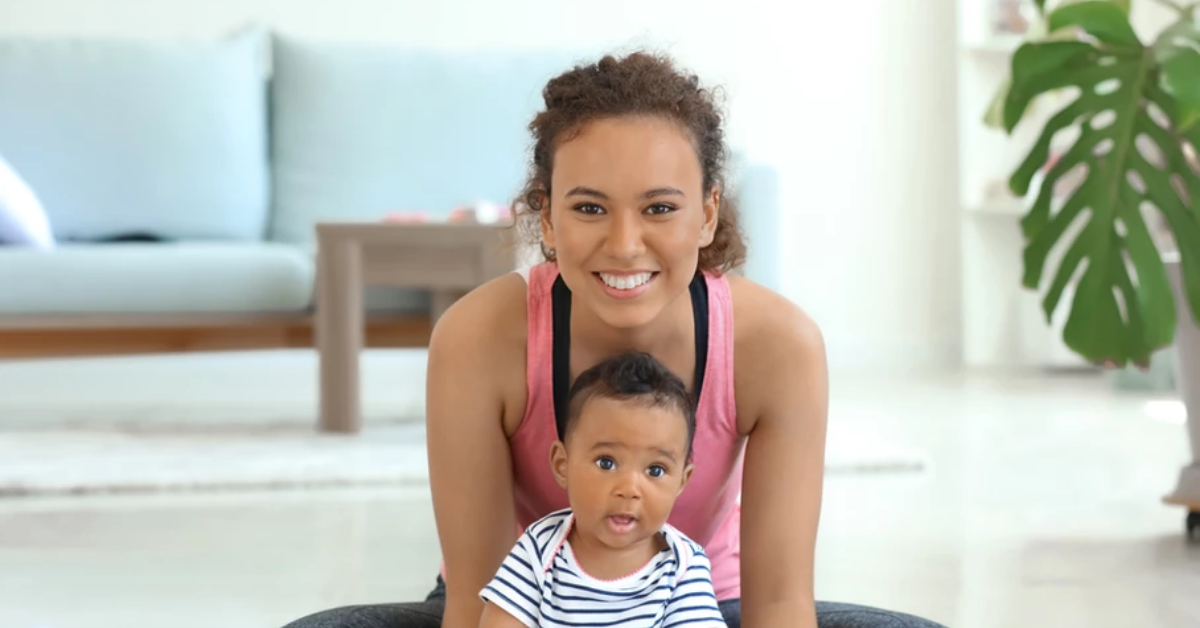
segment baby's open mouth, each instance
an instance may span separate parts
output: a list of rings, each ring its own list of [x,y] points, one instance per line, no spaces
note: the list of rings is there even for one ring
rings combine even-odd
[[[616,534],[626,534],[632,532],[636,527],[637,519],[635,516],[627,514],[617,514],[607,516],[608,525],[611,531]]]

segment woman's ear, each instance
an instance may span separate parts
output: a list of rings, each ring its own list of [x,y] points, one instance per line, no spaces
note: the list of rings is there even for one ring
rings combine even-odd
[[[556,249],[553,224],[551,218],[551,214],[548,195],[543,195],[541,209],[539,213],[539,218],[541,227],[543,248],[548,250],[552,250]]]
[[[567,487],[567,464],[568,460],[564,443],[560,440],[552,444],[550,455],[551,470],[560,487],[565,490]]]
[[[720,190],[715,186],[706,197],[703,208],[704,214],[704,220],[700,234],[699,243],[700,249],[711,245],[715,237],[715,233],[718,223],[720,207]]]

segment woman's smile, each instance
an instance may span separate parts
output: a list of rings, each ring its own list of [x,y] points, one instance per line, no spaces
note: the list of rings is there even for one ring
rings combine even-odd
[[[652,285],[659,274],[658,272],[642,271],[634,272],[597,272],[593,274],[606,293],[616,299],[633,299],[646,292]]]

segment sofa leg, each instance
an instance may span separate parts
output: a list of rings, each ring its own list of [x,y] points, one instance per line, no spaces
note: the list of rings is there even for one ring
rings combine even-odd
[[[319,256],[318,300],[316,310],[317,333],[320,367],[320,410],[319,429],[324,432],[356,433],[361,430],[360,371],[359,360],[363,342],[364,307],[361,266],[362,262],[361,249],[357,242],[331,238],[321,243],[322,250]]]

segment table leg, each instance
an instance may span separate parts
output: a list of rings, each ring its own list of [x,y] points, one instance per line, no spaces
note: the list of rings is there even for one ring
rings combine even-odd
[[[320,371],[320,409],[319,430],[326,432],[355,433],[361,430],[360,352],[362,348],[364,332],[363,294],[360,247],[354,242],[331,240],[323,243],[319,256],[320,272],[316,313]]]

